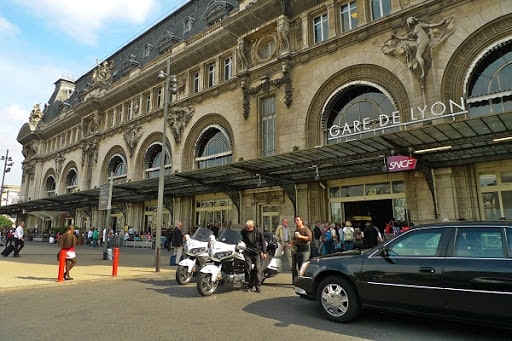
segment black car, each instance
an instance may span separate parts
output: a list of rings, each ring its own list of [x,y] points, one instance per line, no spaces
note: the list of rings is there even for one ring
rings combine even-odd
[[[348,322],[356,318],[363,308],[393,311],[496,324],[510,327],[512,323],[512,224],[504,222],[470,222],[423,225],[413,228],[369,250],[340,253],[312,259],[304,264],[294,282],[295,292],[302,297],[318,301],[321,311],[328,319],[338,322]]]

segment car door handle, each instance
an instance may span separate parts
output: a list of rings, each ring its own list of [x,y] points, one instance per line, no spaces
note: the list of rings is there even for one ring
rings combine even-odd
[[[422,273],[435,273],[435,269],[431,267],[419,267],[418,271]]]

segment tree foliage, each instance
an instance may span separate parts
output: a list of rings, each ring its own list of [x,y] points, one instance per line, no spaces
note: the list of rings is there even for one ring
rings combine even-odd
[[[12,220],[8,218],[8,217],[4,215],[0,215],[0,227],[3,228],[8,227],[12,227],[13,222],[12,221]]]

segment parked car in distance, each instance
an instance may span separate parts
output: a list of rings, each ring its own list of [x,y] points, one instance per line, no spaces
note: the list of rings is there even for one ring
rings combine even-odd
[[[465,222],[434,224],[418,226],[368,250],[339,253],[312,259],[304,263],[294,281],[295,292],[302,297],[317,301],[324,316],[335,322],[348,322],[358,317],[362,309],[374,309],[426,315],[434,317],[498,325],[512,327],[512,223],[504,221],[496,222]]]

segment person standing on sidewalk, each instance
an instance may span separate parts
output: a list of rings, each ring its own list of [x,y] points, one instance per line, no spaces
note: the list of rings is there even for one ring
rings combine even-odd
[[[255,224],[253,220],[247,220],[245,227],[241,232],[242,240],[245,244],[246,248],[243,254],[245,260],[244,264],[245,278],[245,282],[249,291],[254,287],[255,287],[256,292],[261,293],[261,284],[264,278],[264,266],[263,262],[267,256],[266,244],[262,233],[255,228]],[[253,264],[255,268],[253,270]]]
[[[25,223],[23,220],[18,227],[16,229],[14,233],[14,240],[15,244],[14,251],[14,257],[20,257],[19,253],[24,246],[24,229]]]
[[[312,239],[312,233],[308,226],[306,226],[300,216],[296,216],[295,219],[296,230],[295,231],[293,241],[293,246],[294,250],[292,253],[292,281],[297,276],[302,264],[310,258],[310,243]]]
[[[93,247],[97,247],[98,245],[99,236],[99,232],[97,228],[94,228],[93,233]]]
[[[292,233],[291,229],[288,225],[288,218],[284,217],[281,224],[276,229],[275,235],[278,242],[280,246],[277,253],[276,251],[276,256],[281,257],[281,252],[285,253],[288,261],[288,265],[291,270],[292,264],[291,250],[292,244]]]
[[[180,222],[178,222],[172,231],[171,246],[174,250],[175,259],[176,265],[181,260],[183,249],[183,235],[182,230],[183,224]]]
[[[75,226],[70,224],[67,231],[63,234],[59,240],[59,245],[61,248],[61,252],[65,250],[66,256],[65,255],[66,261],[66,271],[64,275],[64,280],[74,280],[70,275],[70,270],[75,266],[77,261],[76,256],[75,247],[77,243],[77,238],[74,232]]]

